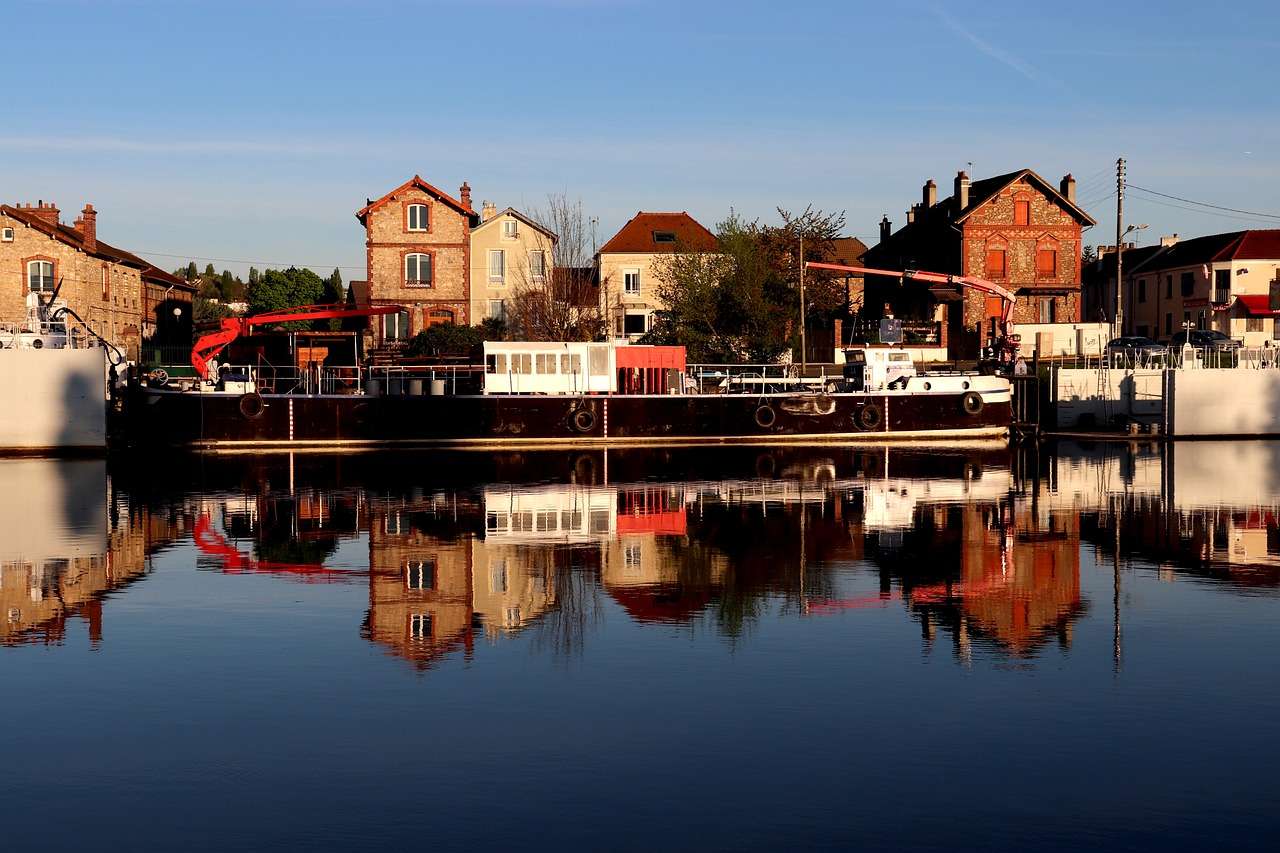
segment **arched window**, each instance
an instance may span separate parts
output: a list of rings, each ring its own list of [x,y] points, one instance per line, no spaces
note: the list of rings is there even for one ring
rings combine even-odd
[[[430,227],[429,216],[429,206],[425,204],[409,204],[406,210],[406,228],[410,231],[428,231]]]
[[[420,253],[410,253],[405,256],[405,284],[409,286],[419,286],[428,287],[432,286],[432,258],[430,254]]]
[[[54,289],[54,265],[52,261],[44,260],[32,260],[27,263],[27,276],[29,291],[40,293],[52,293]]]
[[[455,315],[453,311],[448,309],[435,309],[428,312],[425,325],[428,327],[441,324],[453,324],[455,321]]]

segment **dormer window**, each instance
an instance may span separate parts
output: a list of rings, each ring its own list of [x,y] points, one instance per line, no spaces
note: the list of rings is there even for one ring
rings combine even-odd
[[[659,244],[666,243],[676,243],[676,236],[674,232],[666,231],[652,231],[654,242]]]
[[[429,230],[430,225],[429,216],[429,206],[425,204],[412,204],[407,206],[407,231],[425,232]]]
[[[502,224],[504,238],[515,239],[518,235],[518,222],[513,219],[507,219]]]

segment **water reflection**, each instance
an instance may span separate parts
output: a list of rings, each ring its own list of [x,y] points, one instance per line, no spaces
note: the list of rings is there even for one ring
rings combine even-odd
[[[123,461],[4,461],[5,496],[0,503],[0,637],[5,644],[63,642],[68,619],[84,619],[92,644],[103,641],[103,602],[147,574],[150,555],[177,542],[191,544],[197,571],[368,587],[364,613],[352,613],[360,637],[421,670],[533,629],[535,649],[579,651],[612,612],[643,627],[710,630],[736,643],[762,618],[840,619],[864,610],[892,610],[917,623],[926,654],[944,638],[958,661],[970,661],[976,646],[1009,658],[1033,659],[1049,646],[1071,649],[1075,624],[1093,608],[1112,612],[1117,660],[1121,653],[1121,571],[1150,571],[1163,581],[1189,575],[1242,591],[1280,587],[1280,486],[1273,475],[1278,448],[1274,444],[1087,445],[1063,443],[1034,453],[979,447],[941,452],[908,448],[680,451],[420,457],[368,456],[357,466],[339,456],[179,459],[158,479]],[[1082,591],[1082,561],[1116,570],[1110,594]]]

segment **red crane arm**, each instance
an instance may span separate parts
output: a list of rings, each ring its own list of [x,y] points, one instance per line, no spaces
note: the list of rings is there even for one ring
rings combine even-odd
[[[1007,325],[1011,318],[1016,296],[1007,289],[993,282],[978,277],[946,274],[914,270],[901,271],[817,262],[806,262],[806,268],[858,274],[894,276],[901,278],[911,278],[921,281],[944,284],[955,284],[1000,297],[1003,303],[1002,314],[1002,322]]]
[[[232,317],[224,318],[219,329],[201,336],[193,345],[190,361],[201,379],[209,379],[209,361],[240,336],[248,334],[253,327],[285,322],[372,316],[397,313],[404,309],[398,305],[377,306],[366,308],[348,308],[331,305],[306,305],[278,311],[266,312],[246,317]]]

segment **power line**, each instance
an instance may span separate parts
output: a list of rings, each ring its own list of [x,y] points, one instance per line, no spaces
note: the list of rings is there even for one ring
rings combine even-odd
[[[295,262],[269,262],[258,260],[250,260],[208,257],[195,255],[170,253],[142,250],[136,250],[135,254],[181,259],[193,261],[203,260],[213,262],[245,264],[276,268],[285,267],[297,267],[301,266],[315,269],[331,267],[350,270],[366,270],[366,266],[358,266],[334,264],[299,264]]]
[[[1262,213],[1217,205],[1151,190],[1126,182],[1124,186],[1138,191],[1199,206],[1260,218],[1280,220],[1280,214]]]
[[[1134,196],[1132,200],[1158,205],[1169,208],[1175,209],[1239,221],[1248,222],[1270,222],[1271,220],[1247,216],[1242,216],[1195,207],[1163,201],[1153,198],[1149,198],[1142,196]]]

